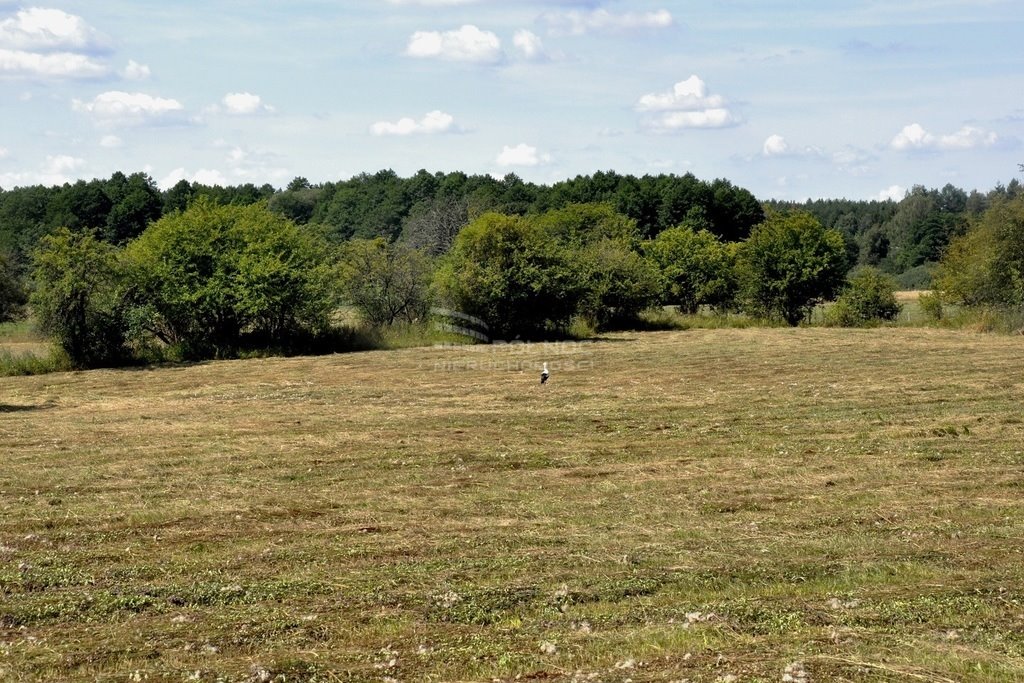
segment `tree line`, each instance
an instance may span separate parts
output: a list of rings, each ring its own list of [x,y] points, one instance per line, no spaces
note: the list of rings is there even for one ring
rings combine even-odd
[[[491,336],[532,338],[565,335],[575,320],[597,330],[634,325],[645,310],[669,304],[688,314],[705,307],[798,325],[819,302],[840,296],[830,315],[834,324],[860,324],[898,314],[892,275],[935,278],[948,304],[1013,306],[1021,303],[1017,209],[1024,198],[1016,181],[985,194],[915,187],[902,202],[817,201],[800,205],[757,202],[750,193],[725,181],[702,182],[689,174],[636,177],[602,172],[543,187],[517,179],[421,172],[405,180],[388,171],[319,186],[297,177],[284,190],[248,185],[215,189],[183,181],[161,193],[144,173],[65,185],[0,191],[0,319],[15,317],[29,304],[35,316],[78,368],[169,358],[227,357],[253,350],[304,351],[338,348],[337,310],[347,305],[373,326],[425,320],[438,304],[484,322]],[[987,277],[964,278],[981,267]]]

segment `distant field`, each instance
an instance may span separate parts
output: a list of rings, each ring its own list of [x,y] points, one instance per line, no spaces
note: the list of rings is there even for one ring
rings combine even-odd
[[[51,347],[50,343],[36,332],[29,321],[22,321],[14,323],[0,323],[0,353],[6,353],[14,355],[31,354],[42,356],[49,352]]]
[[[441,348],[4,378],[0,388],[0,680],[407,681],[781,681],[958,681],[1024,681],[1024,379],[1020,338],[909,328],[854,330],[800,328],[703,330],[614,335],[599,343]],[[553,370],[547,386],[537,383],[542,360]]]

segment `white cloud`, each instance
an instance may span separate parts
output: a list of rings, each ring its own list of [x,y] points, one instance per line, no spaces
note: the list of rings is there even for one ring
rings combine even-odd
[[[0,76],[47,78],[100,78],[109,72],[106,66],[86,55],[67,52],[43,53],[4,49],[0,48]]]
[[[74,110],[92,115],[99,123],[130,125],[165,121],[184,111],[183,104],[174,99],[155,97],[142,93],[130,93],[119,91],[108,91],[96,96],[91,102],[84,102],[75,98],[72,104]]]
[[[892,185],[886,189],[879,192],[876,198],[879,201],[885,201],[889,200],[898,202],[904,198],[906,194],[906,189],[899,185]]]
[[[106,40],[79,16],[68,14],[60,10],[35,7],[19,10],[15,15],[0,22],[0,45],[20,50],[37,51],[59,51],[92,52],[106,50]]]
[[[722,128],[735,125],[740,122],[729,110],[721,108],[698,111],[672,112],[664,114],[653,122],[653,129],[674,130],[689,128]]]
[[[128,80],[148,80],[152,74],[149,66],[138,63],[133,60],[129,60],[128,64],[121,72],[122,77]]]
[[[503,167],[516,166],[533,167],[550,163],[552,159],[550,155],[540,153],[536,147],[523,143],[513,146],[504,146],[496,161],[498,165]]]
[[[790,149],[786,139],[780,135],[774,134],[765,139],[762,152],[764,156],[768,157],[773,156],[783,156],[789,153]]]
[[[261,97],[247,92],[226,94],[222,100],[222,105],[227,113],[235,115],[249,115],[264,112],[273,112],[274,108],[263,103]]]
[[[522,56],[526,59],[532,61],[541,61],[546,60],[547,56],[541,37],[526,29],[517,31],[514,35],[513,41],[514,45]]]
[[[821,148],[810,146],[799,148],[793,146],[782,136],[777,134],[773,134],[766,139],[762,147],[762,155],[765,157],[784,157],[808,159],[824,159],[829,156]]]
[[[265,150],[244,148],[240,146],[231,146],[227,154],[226,161],[229,166],[232,178],[238,181],[261,183],[270,181],[280,184],[295,176],[289,170],[278,165],[279,159],[278,155]],[[228,146],[222,141],[218,141],[215,146]]]
[[[0,174],[0,187],[8,188],[35,185],[44,185],[48,186],[61,185],[74,180],[76,175],[85,165],[85,160],[69,155],[60,154],[47,156],[44,163],[35,171],[12,172]]]
[[[630,12],[618,14],[600,8],[587,11],[577,10],[545,14],[543,18],[553,35],[581,35],[592,32],[618,32],[645,29],[664,29],[674,25],[674,20],[670,12],[664,9],[650,12]]]
[[[405,55],[416,58],[436,58],[451,61],[458,61],[485,64],[498,63],[502,58],[501,41],[494,33],[480,29],[473,25],[467,24],[455,30],[445,32],[429,31],[416,31],[408,42]]]
[[[972,126],[965,126],[954,133],[946,135],[935,135],[929,132],[916,122],[905,127],[890,141],[890,148],[899,151],[928,150],[956,150],[975,149],[981,147],[991,147],[999,141],[996,133]]]
[[[708,95],[706,83],[696,75],[691,75],[687,80],[676,83],[671,91],[664,93],[654,93],[645,95],[641,97],[636,107],[638,111],[702,110],[712,108],[719,108],[723,106],[725,100],[719,95]]]
[[[0,159],[3,159],[9,156],[9,151],[8,149],[4,147],[0,147]]]
[[[704,81],[694,74],[687,79],[676,83],[670,91],[662,93],[653,93],[642,96],[636,106],[637,111],[654,114],[643,121],[644,127],[650,130],[663,132],[689,128],[720,128],[736,125],[741,121],[725,105],[725,99],[719,95],[709,95]]]
[[[109,134],[102,137],[99,144],[102,147],[111,149],[123,147],[123,140],[116,135]]]
[[[431,6],[452,6],[474,4],[478,0],[388,0],[389,3],[395,5],[408,5]]]
[[[958,131],[949,135],[941,136],[939,142],[941,148],[946,149],[972,149],[980,147],[990,147],[994,145],[998,142],[998,137],[996,133],[988,131],[972,126],[965,126]]]
[[[406,117],[393,123],[384,121],[373,123],[369,131],[376,136],[404,136],[416,134],[436,134],[458,131],[455,126],[454,119],[451,115],[441,111],[436,110],[428,113],[419,121]]]

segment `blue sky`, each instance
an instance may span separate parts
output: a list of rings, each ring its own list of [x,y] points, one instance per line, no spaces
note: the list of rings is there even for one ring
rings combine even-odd
[[[912,184],[987,189],[1016,176],[1024,155],[1024,7],[1019,0],[936,0],[799,2],[795,0],[386,0],[255,2],[246,1],[54,0],[34,5],[0,0],[0,187],[57,183],[143,170],[164,188],[183,178],[212,184],[267,183],[280,187],[299,174],[317,183],[390,167],[404,177],[419,169],[517,175],[544,184],[604,169],[633,174],[692,173],[701,179],[726,178],[765,199],[900,197]]]

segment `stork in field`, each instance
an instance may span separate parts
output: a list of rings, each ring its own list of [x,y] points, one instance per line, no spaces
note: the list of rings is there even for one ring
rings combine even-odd
[[[543,362],[543,367],[540,378],[540,383],[545,384],[548,379],[550,375],[547,365],[547,362]]]

